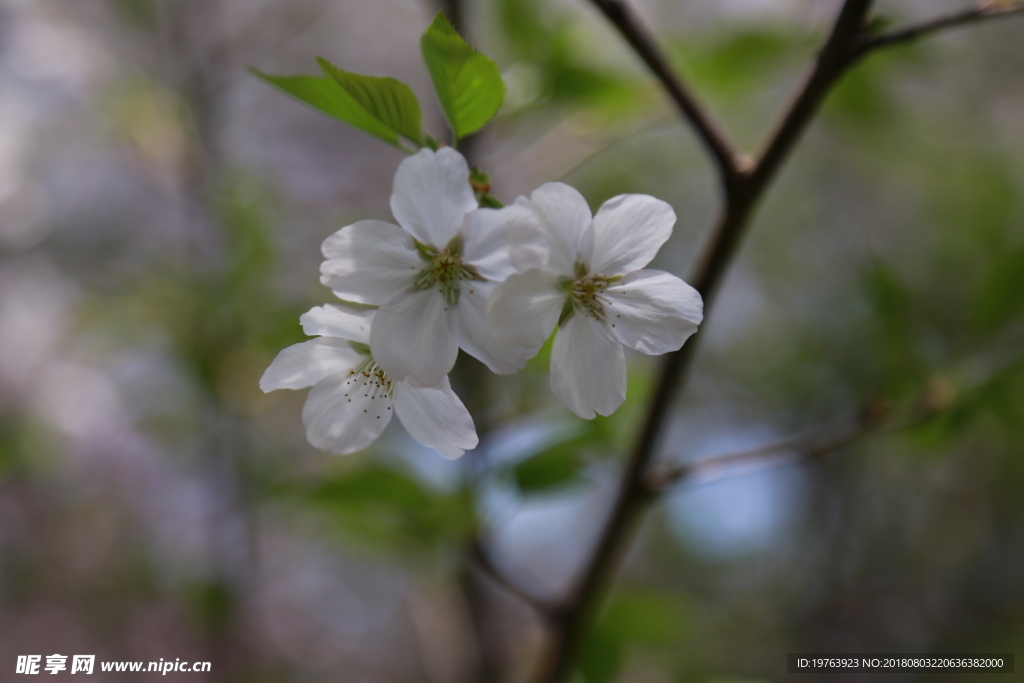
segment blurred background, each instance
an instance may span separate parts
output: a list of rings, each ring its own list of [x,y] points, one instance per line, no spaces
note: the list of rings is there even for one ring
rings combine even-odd
[[[364,218],[390,219],[388,200],[400,153],[275,91],[246,72],[315,73],[317,54],[350,71],[402,79],[418,92],[429,131],[444,131],[417,42],[438,7],[429,0],[3,0],[0,4],[0,671],[11,680],[17,654],[95,654],[99,660],[209,660],[212,673],[176,675],[197,681],[343,681],[347,683],[495,683],[525,679],[544,632],[536,615],[471,566],[466,548],[481,537],[505,571],[540,595],[562,594],[594,539],[657,372],[656,358],[631,357],[628,401],[612,418],[580,421],[549,394],[546,351],[515,377],[494,377],[472,359],[461,359],[453,378],[482,435],[481,448],[452,463],[409,439],[396,421],[368,452],[339,459],[307,445],[299,416],[305,392],[259,393],[257,381],[278,350],[303,339],[298,315],[332,298],[318,280],[319,243],[342,226]],[[669,683],[784,680],[786,652],[1024,652],[1024,20],[1009,18],[873,56],[842,82],[774,187],[726,281],[662,448],[666,463],[755,447],[873,410],[886,416],[878,429],[821,460],[689,480],[653,510],[581,657],[579,681]],[[685,277],[718,206],[714,171],[643,66],[596,11],[582,0],[448,0],[444,8],[472,43],[499,62],[509,88],[503,113],[466,150],[506,203],[551,179],[576,185],[595,209],[610,196],[637,191],[668,200],[680,218],[654,266]],[[828,28],[838,0],[635,1],[636,9],[673,59],[749,150],[754,148]],[[879,0],[877,12],[897,23],[962,8],[968,0]],[[908,672],[885,680],[926,681],[937,677]]]

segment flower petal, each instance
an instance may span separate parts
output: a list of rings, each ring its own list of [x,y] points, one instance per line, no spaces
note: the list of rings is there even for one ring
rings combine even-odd
[[[592,214],[586,201],[577,190],[566,184],[554,182],[542,185],[532,193],[529,199],[519,198],[515,204],[530,208],[537,218],[547,240],[549,251],[547,269],[558,274],[570,275],[574,274],[574,264],[580,257],[579,249],[582,238],[591,224]]]
[[[462,255],[463,262],[474,267],[481,276],[492,282],[500,282],[516,271],[512,261],[509,241],[510,223],[517,214],[520,218],[532,219],[532,215],[521,207],[508,207],[501,209],[480,209],[467,214],[461,232],[464,241]],[[537,266],[542,265],[538,258]],[[513,209],[518,209],[518,215]]]
[[[695,289],[674,275],[656,270],[641,270],[629,274],[603,292],[611,304],[607,308],[608,323],[612,325],[611,333],[623,344],[646,354],[656,355],[678,350],[697,329],[703,317],[703,304],[701,296]]]
[[[486,364],[491,371],[497,374],[511,374],[524,367],[528,359],[537,353],[535,349],[525,348],[510,348],[499,344],[495,338],[487,317],[487,298],[496,286],[488,282],[476,282],[463,285],[459,302],[449,312],[452,329],[459,346],[471,355]]]
[[[558,276],[546,271],[536,269],[510,276],[504,283],[497,286],[489,299],[487,313],[492,332],[497,342],[505,347],[530,349],[533,355],[542,346],[556,326],[567,295],[565,291],[559,288]]]
[[[454,149],[446,147],[434,152],[428,149],[422,149],[402,162],[396,173],[393,191],[390,202],[392,211],[399,224],[420,241],[442,250],[454,236],[462,225],[464,215],[477,208],[478,204],[469,181],[469,170],[466,160]]]
[[[443,295],[435,288],[402,296],[379,309],[370,332],[370,344],[375,360],[394,381],[413,377],[425,385],[435,385],[453,368],[457,356],[458,345],[451,331],[448,316],[448,305]]]
[[[267,392],[279,389],[299,389],[314,385],[325,377],[340,372],[350,370],[366,358],[354,350],[348,341],[335,338],[318,338],[287,347],[278,354],[261,378],[260,387],[262,391]]]
[[[624,402],[626,387],[626,368],[623,348],[609,333],[606,324],[587,316],[577,313],[569,318],[560,328],[556,335],[552,351],[551,366],[551,389],[564,405],[584,420],[594,418],[596,413],[609,416]]]
[[[586,261],[591,273],[611,275],[622,274],[639,269],[648,264],[671,234],[676,218],[675,212],[669,204],[650,196],[633,194],[614,197],[603,204],[593,220],[593,247]]]
[[[310,336],[319,336],[334,337],[367,344],[369,340],[369,331],[376,309],[360,310],[349,307],[330,304],[320,307],[315,307],[300,317],[300,322],[305,333]]]
[[[415,250],[412,238],[398,226],[383,221],[365,220],[343,228],[325,240],[321,249],[327,260],[321,264],[321,282],[332,289],[339,298],[359,303],[379,305],[387,302],[401,292],[410,288],[423,263]]]
[[[421,386],[414,380],[396,382],[395,387],[394,406],[400,420],[411,437],[421,444],[435,448],[446,458],[458,458],[467,450],[475,448],[479,442],[472,419],[467,409],[451,388],[448,378],[444,377],[438,385],[430,387]]]
[[[310,392],[302,412],[302,417],[309,442],[317,448],[343,455],[363,450],[379,437],[390,420],[393,412],[390,408],[393,400],[388,396],[363,390],[363,376],[345,372],[333,375],[317,383]]]
[[[549,247],[546,234],[533,210],[522,204],[515,204],[498,209],[480,209],[468,215],[463,227],[466,260],[476,265],[481,262],[490,262],[495,251],[500,249],[501,258],[498,262],[499,268],[488,274],[481,270],[481,274],[493,281],[501,282],[512,273],[546,266],[548,261]],[[502,241],[498,245],[498,233]],[[505,266],[506,257],[510,263]],[[484,236],[491,237],[486,242]],[[491,257],[485,256],[490,251]]]

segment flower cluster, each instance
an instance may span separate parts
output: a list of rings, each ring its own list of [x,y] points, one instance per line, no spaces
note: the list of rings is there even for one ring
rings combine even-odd
[[[342,455],[364,449],[378,437],[395,412],[411,437],[451,458],[478,444],[471,416],[451,388],[447,377],[461,348],[500,375],[519,371],[558,327],[551,359],[551,387],[556,396],[580,418],[611,414],[625,399],[626,377],[624,345],[650,355],[678,350],[702,320],[702,297],[682,280],[665,272],[643,269],[670,235],[676,217],[669,204],[645,195],[623,195],[607,201],[593,217],[584,198],[567,184],[549,183],[504,209],[478,208],[465,159],[450,147],[435,152],[425,148],[399,165],[390,205],[398,225],[370,219],[343,228],[323,242],[322,282],[347,304],[316,307],[300,318],[305,333],[318,338],[288,347],[277,356],[260,381],[263,391],[312,387],[302,417],[311,444]]]

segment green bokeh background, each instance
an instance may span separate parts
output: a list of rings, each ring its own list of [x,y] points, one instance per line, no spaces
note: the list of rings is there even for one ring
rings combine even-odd
[[[462,357],[452,380],[475,417],[483,445],[456,463],[413,443],[396,423],[368,452],[339,459],[307,445],[299,418],[305,392],[259,393],[257,380],[278,350],[303,339],[297,316],[332,297],[318,282],[319,244],[336,229],[363,218],[384,219],[400,152],[284,97],[246,72],[313,73],[317,54],[350,71],[403,79],[421,98],[427,130],[444,130],[417,41],[438,7],[422,1],[224,0],[11,0],[0,7],[0,669],[7,680],[19,654],[96,654],[99,660],[209,660],[211,674],[177,674],[194,681],[495,682],[524,680],[534,663],[544,627],[532,612],[471,567],[466,543],[481,534],[510,574],[543,595],[564,593],[595,536],[657,374],[657,359],[631,355],[627,403],[613,416],[583,423],[548,391],[547,349],[517,376],[497,377]],[[580,657],[579,681],[669,683],[785,680],[785,652],[1024,652],[1024,21],[1010,18],[873,56],[842,81],[769,195],[722,289],[685,393],[672,413],[661,456],[668,462],[754,447],[881,407],[889,417],[881,429],[820,461],[694,480],[654,508]],[[695,139],[634,55],[587,2],[563,0],[465,0],[445,6],[472,43],[499,63],[509,88],[503,113],[462,149],[492,176],[493,193],[507,202],[552,179],[579,187],[594,209],[611,196],[637,191],[670,201],[680,220],[653,266],[685,277],[718,207],[714,172]],[[732,0],[715,3],[636,3],[672,60],[748,149],[754,149],[815,51],[837,3],[807,0]],[[962,3],[886,0],[876,10],[895,23],[962,7]],[[939,681],[938,675],[905,673],[884,680]]]

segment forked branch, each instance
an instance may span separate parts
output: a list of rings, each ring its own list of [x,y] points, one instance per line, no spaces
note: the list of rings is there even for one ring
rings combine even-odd
[[[705,327],[721,280],[734,256],[760,200],[839,78],[868,51],[931,34],[946,28],[1024,11],[1023,7],[992,4],[887,33],[871,36],[867,20],[873,0],[845,0],[822,48],[753,163],[740,154],[718,123],[706,112],[695,95],[672,70],[649,36],[642,30],[622,0],[591,0],[612,22],[656,76],[716,160],[727,191],[718,220],[689,281],[704,297]],[[666,356],[645,421],[624,472],[613,508],[600,536],[571,593],[554,614],[549,642],[536,680],[541,683],[561,683],[569,678],[578,647],[603,593],[612,579],[647,504],[658,495],[650,486],[651,466],[671,404],[682,388],[701,336],[700,332],[681,349]],[[796,444],[812,455],[836,449],[869,431],[875,425],[869,420],[818,444]],[[716,466],[764,455],[748,453],[722,455]],[[668,475],[671,479],[689,476],[691,469]]]
[[[994,1],[981,4],[977,7],[948,14],[903,27],[882,32],[863,40],[858,47],[858,56],[866,54],[877,49],[911,42],[945,30],[966,26],[988,20],[1024,13],[1024,3],[1019,3]]]
[[[724,183],[728,184],[745,166],[745,161],[723,126],[705,107],[679,74],[674,71],[653,39],[642,27],[624,0],[592,0],[593,4],[601,10],[655,75],[684,118],[693,126],[701,141],[715,161]]]
[[[557,610],[557,605],[552,601],[542,597],[515,582],[497,565],[479,537],[473,539],[471,546],[475,563],[493,582],[531,607],[542,616],[548,619],[552,619]]]

